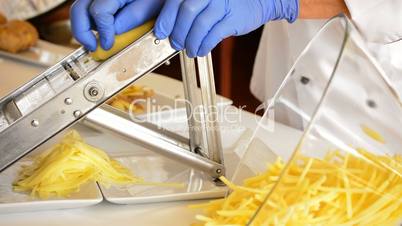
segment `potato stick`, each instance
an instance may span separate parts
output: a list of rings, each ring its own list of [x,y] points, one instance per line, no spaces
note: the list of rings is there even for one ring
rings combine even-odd
[[[297,186],[299,186],[302,182],[307,174],[313,163],[313,159],[309,159],[307,164],[303,170],[303,172],[302,172],[296,185]]]
[[[383,136],[382,138],[382,135],[376,131],[365,125],[361,125],[361,128],[366,135],[372,139],[382,144],[385,144],[385,140]]]

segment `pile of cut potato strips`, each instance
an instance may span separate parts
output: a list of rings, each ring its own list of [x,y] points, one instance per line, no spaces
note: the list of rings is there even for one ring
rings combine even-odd
[[[41,198],[58,197],[66,197],[74,193],[79,191],[81,186],[89,181],[98,182],[104,185],[109,186],[113,184],[124,185],[143,182],[143,180],[133,175],[130,171],[115,160],[112,159],[103,151],[87,144],[75,130],[73,130],[66,134],[62,141],[54,146],[50,149],[37,157],[32,164],[23,166],[14,185],[14,191],[23,192],[29,192],[32,196]]]
[[[374,155],[363,149],[357,149],[357,155],[345,154],[339,151],[331,151],[326,157],[322,159],[298,155],[287,165],[280,159],[268,167],[266,171],[245,180],[242,186],[233,184],[224,178],[221,179],[233,190],[225,199],[215,200],[205,204],[191,206],[195,208],[202,208],[206,214],[196,216],[200,223],[193,224],[210,226],[227,225],[233,226],[242,225],[262,226],[295,225],[351,226],[360,225],[381,226],[396,225],[402,217],[402,156],[391,157]]]
[[[155,94],[154,90],[146,86],[134,85],[132,85],[127,88],[118,94],[109,101],[107,103],[115,108],[125,112],[130,112],[136,114],[140,114],[145,113],[146,109],[145,102],[146,104],[147,99],[153,97]]]

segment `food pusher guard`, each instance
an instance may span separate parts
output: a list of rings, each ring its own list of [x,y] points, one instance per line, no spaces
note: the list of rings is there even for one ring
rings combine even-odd
[[[180,52],[181,65],[185,96],[188,103],[187,110],[190,140],[158,128],[154,125],[133,122],[110,108],[101,105],[120,91],[179,53],[170,46],[169,40],[158,40],[151,31],[106,61],[100,62],[95,61],[87,50],[80,48],[55,65],[0,100],[0,172],[57,134],[80,120],[89,125],[103,128],[133,140],[151,150],[209,174],[215,181],[225,173],[222,154],[221,140],[216,111],[216,95],[211,56],[192,59],[188,58],[184,52]],[[192,106],[202,106],[203,111],[201,116],[204,120],[200,121],[192,117]],[[197,95],[197,73],[200,81],[201,99]]]

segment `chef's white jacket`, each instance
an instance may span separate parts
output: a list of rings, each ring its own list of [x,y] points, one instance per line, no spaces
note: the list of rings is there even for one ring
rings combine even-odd
[[[324,136],[325,144],[330,140],[338,148],[347,148],[349,145],[372,148],[378,152],[392,154],[402,144],[400,140],[402,123],[402,108],[389,92],[385,92],[385,87],[378,86],[368,90],[361,87],[367,87],[370,82],[374,84],[379,81],[373,68],[366,68],[359,65],[365,57],[360,50],[355,53],[348,52],[349,63],[341,66],[340,73],[349,74],[354,76],[344,76],[332,82],[337,88],[333,90],[324,108],[325,113],[317,118],[317,126],[313,127],[317,131],[313,132],[317,136]],[[364,43],[362,48],[371,55],[371,59],[376,62],[388,82],[392,84],[395,91],[402,97],[402,0],[344,0],[350,12],[352,21],[363,39],[360,43]],[[282,21],[269,22],[264,29],[254,67],[253,77],[251,83],[251,92],[259,99],[264,102],[272,98],[296,60],[308,43],[324,24],[327,20],[304,20],[300,19],[292,24]],[[315,87],[323,78],[314,77],[314,72],[320,71],[319,75],[331,76],[331,71],[325,64],[322,53],[335,52],[333,48],[339,48],[339,45],[330,45],[321,43],[320,50],[309,56],[309,70],[313,72],[312,82],[307,85],[300,80],[295,80],[294,89],[294,93],[287,96],[295,96],[295,106],[306,112],[308,116],[312,116],[322,93]],[[301,128],[306,125],[306,121],[300,120],[290,108],[284,111],[279,108],[275,108],[275,119],[294,127]],[[386,146],[379,144],[368,137],[362,130],[361,126],[368,126],[385,136],[388,142]],[[316,142],[323,139],[312,139],[304,144],[315,150],[320,150]],[[372,98],[378,106],[372,110],[367,102]],[[330,31],[334,36],[339,35],[339,31],[335,29]],[[343,141],[344,147],[340,147],[339,139]]]
[[[299,19],[291,25],[285,21],[278,21],[270,22],[265,26],[261,40],[254,67],[253,77],[251,83],[251,91],[261,102],[271,98],[282,82],[285,76],[295,61],[307,44],[324,24],[326,20],[311,20]],[[380,64],[395,87],[402,93],[402,0],[345,0],[347,6],[350,12],[352,21],[363,37],[369,50],[374,57]],[[327,46],[324,48],[339,48],[336,46]]]

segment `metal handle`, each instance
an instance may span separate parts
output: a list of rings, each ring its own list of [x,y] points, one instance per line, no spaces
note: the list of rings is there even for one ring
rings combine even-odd
[[[197,59],[201,90],[204,114],[205,118],[204,120],[206,129],[206,133],[208,149],[210,159],[218,163],[223,164],[223,153],[222,148],[218,114],[219,114],[216,101],[216,92],[214,78],[213,66],[211,54],[207,55],[209,56],[199,58]]]

